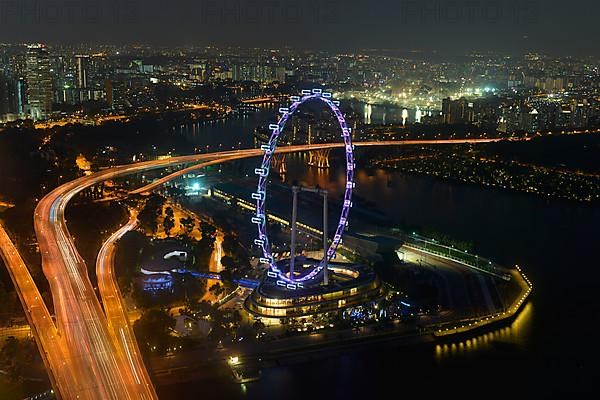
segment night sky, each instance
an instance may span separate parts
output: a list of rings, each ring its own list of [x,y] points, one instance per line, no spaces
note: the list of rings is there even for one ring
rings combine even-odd
[[[0,0],[0,42],[44,41],[50,43],[144,43],[166,45],[198,44],[233,45],[256,47],[283,47],[332,50],[355,50],[364,48],[437,51],[443,54],[460,53],[472,50],[494,50],[510,53],[541,51],[558,55],[600,55],[598,40],[600,36],[600,2],[595,0],[493,0],[489,1],[415,0],[221,0],[215,1],[193,0],[55,0]]]

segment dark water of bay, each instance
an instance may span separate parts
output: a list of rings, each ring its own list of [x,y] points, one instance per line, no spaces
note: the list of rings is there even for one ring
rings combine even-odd
[[[368,399],[416,397],[463,398],[498,397],[576,398],[596,391],[600,380],[598,329],[600,317],[599,287],[600,283],[600,207],[548,199],[507,191],[501,191],[425,177],[378,171],[368,172],[359,166],[356,182],[356,194],[373,202],[388,216],[391,225],[427,227],[459,239],[473,242],[478,253],[501,263],[521,266],[535,285],[530,303],[512,326],[463,343],[449,344],[447,350],[433,345],[406,347],[387,345],[382,348],[366,348],[328,356],[322,359],[266,369],[258,382],[240,385],[227,378],[200,381],[159,389],[162,399],[289,399],[312,398],[347,399],[364,398]],[[194,133],[200,141],[209,139],[212,146],[235,146],[242,141],[242,147],[250,146],[252,128],[274,112],[269,111],[240,120],[232,120],[200,128]],[[327,172],[306,167],[300,157],[290,159],[290,174],[309,184],[319,184],[334,191],[342,189],[344,171],[334,168]]]

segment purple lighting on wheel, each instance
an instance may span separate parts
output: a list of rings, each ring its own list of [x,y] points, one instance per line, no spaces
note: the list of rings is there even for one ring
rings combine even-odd
[[[277,284],[283,286],[291,288],[302,287],[301,283],[314,278],[324,268],[325,264],[335,255],[337,248],[342,241],[343,233],[347,225],[350,209],[352,205],[352,196],[354,185],[354,159],[351,132],[339,107],[339,102],[332,100],[331,94],[320,89],[302,90],[302,97],[291,96],[292,103],[289,107],[280,109],[282,112],[278,123],[268,125],[272,133],[267,145],[260,146],[264,152],[261,167],[254,170],[258,178],[257,194],[252,198],[256,199],[256,215],[252,218],[252,222],[258,225],[258,240],[254,242],[261,247],[263,255],[259,260],[270,265],[268,276],[279,278]],[[268,179],[272,160],[279,138],[289,118],[301,104],[314,99],[324,102],[336,117],[345,146],[346,158],[346,183],[342,209],[339,221],[326,257],[308,274],[300,278],[287,277],[276,265],[270,249],[270,245],[266,230],[266,197]]]

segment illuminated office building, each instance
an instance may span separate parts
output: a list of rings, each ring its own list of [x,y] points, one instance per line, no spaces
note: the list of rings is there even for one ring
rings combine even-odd
[[[33,120],[37,120],[46,119],[51,111],[52,107],[53,94],[52,87],[52,79],[50,71],[49,55],[45,44],[33,44],[27,46],[25,66],[25,76],[27,84],[27,102],[26,111]]]

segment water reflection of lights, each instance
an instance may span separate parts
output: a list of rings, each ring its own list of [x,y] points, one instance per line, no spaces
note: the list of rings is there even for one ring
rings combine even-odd
[[[364,107],[364,123],[367,124],[371,124],[372,111],[372,107],[371,104],[365,104]]]
[[[533,307],[531,303],[527,303],[510,325],[457,342],[451,343],[437,344],[435,347],[435,356],[438,361],[456,356],[464,355],[478,351],[484,351],[490,347],[494,342],[500,342],[518,344],[523,344],[528,331],[530,327]]]
[[[409,116],[408,110],[407,109],[403,109],[402,112],[402,125],[406,125],[406,122]]]

